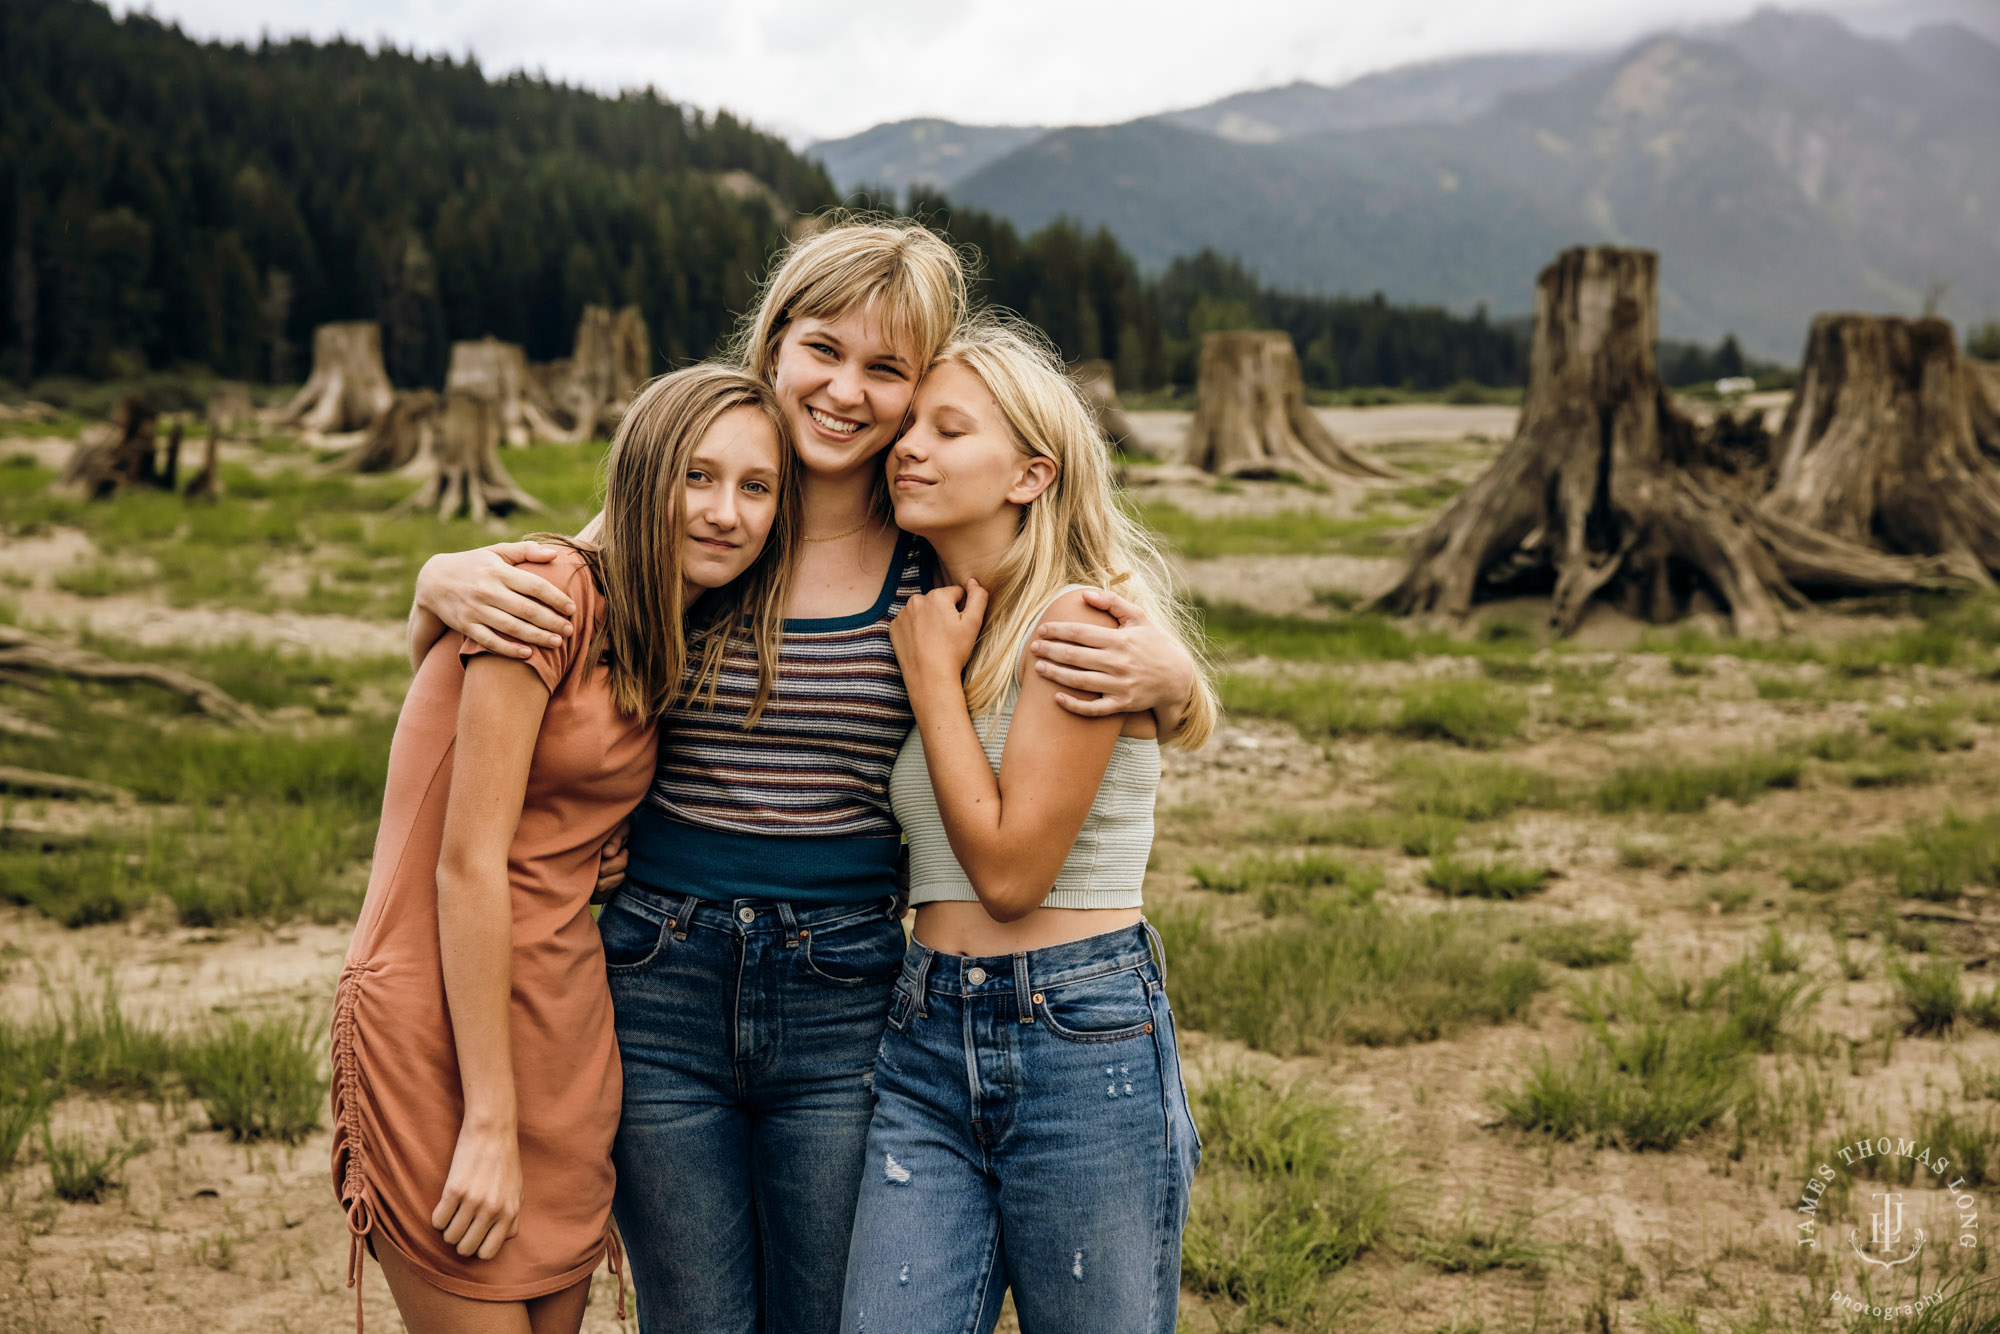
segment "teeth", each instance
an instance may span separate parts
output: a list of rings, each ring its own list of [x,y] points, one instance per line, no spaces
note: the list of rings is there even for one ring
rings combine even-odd
[[[848,436],[861,430],[861,424],[841,421],[809,406],[808,411],[814,421],[827,429]]]

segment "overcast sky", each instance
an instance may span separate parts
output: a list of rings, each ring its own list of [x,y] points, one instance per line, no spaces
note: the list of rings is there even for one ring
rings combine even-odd
[[[113,0],[117,10],[145,9],[201,38],[252,39],[301,33],[477,57],[490,75],[522,68],[607,91],[650,84],[676,100],[737,112],[798,142],[842,136],[884,121],[929,115],[976,123],[1051,124],[1113,122],[1299,78],[1331,83],[1394,65],[1469,52],[1612,45],[1656,29],[1741,17],[1756,0],[1400,0],[958,0],[561,0],[305,0],[283,5],[247,0]],[[1818,9],[1884,8],[1879,0],[1807,0]]]

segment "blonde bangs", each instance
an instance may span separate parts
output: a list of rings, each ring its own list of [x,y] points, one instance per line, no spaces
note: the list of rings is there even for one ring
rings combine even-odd
[[[905,219],[833,212],[820,216],[827,221],[818,231],[794,243],[777,263],[754,308],[741,321],[729,352],[734,361],[768,383],[774,379],[778,348],[785,329],[801,318],[837,319],[856,307],[873,306],[892,344],[913,359],[913,371],[919,371],[935,357],[965,316],[967,304],[966,262],[960,252],[921,224]]]

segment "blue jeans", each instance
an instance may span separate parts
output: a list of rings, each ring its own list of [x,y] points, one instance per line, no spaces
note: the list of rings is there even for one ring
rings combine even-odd
[[[838,1324],[838,1305],[873,1098],[872,1069],[905,940],[891,902],[797,909],[784,902],[744,899],[727,904],[671,899],[629,884],[599,918],[624,1075],[622,1118],[613,1149],[617,1180],[614,1208],[638,1294],[640,1334],[832,1334]]]
[[[1011,1287],[1023,1334],[1156,1334],[1176,1328],[1182,1235],[1199,1144],[1187,1103],[1168,1000],[1148,946],[1150,927],[1134,926],[1063,945],[1006,957],[972,958],[937,953],[913,942],[906,956],[876,1063],[876,1096],[840,1325],[845,1334],[985,1334],[995,1326],[1003,1293]]]

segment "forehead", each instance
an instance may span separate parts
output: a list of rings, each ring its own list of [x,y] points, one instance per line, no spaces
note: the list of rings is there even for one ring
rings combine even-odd
[[[950,407],[977,417],[997,417],[999,413],[997,402],[979,376],[964,366],[953,362],[948,362],[933,367],[924,377],[917,391],[918,410],[934,411]]]
[[[780,460],[781,443],[774,427],[764,413],[752,407],[742,406],[723,412],[696,445],[694,455],[713,464],[724,463],[746,468],[760,466],[776,467]]]

